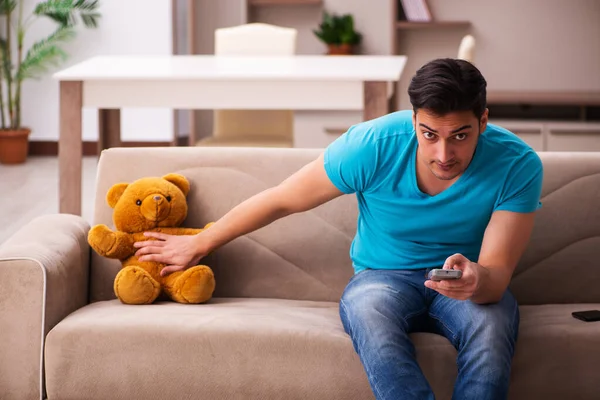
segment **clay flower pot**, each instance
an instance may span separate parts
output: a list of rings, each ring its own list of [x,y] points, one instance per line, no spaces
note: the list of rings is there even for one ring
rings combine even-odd
[[[5,164],[17,164],[24,163],[26,160],[28,152],[29,136],[31,130],[27,128],[21,128],[19,129],[0,129],[0,163]]]
[[[329,52],[327,53],[330,55],[352,55],[354,50],[352,45],[350,44],[329,44],[328,47]]]

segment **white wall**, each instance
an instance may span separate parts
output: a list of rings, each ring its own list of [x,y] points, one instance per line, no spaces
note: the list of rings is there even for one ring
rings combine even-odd
[[[140,54],[155,55],[165,55],[173,53],[171,0],[100,0],[100,11],[102,15],[98,29],[79,29],[77,37],[63,47],[71,57],[58,68],[52,70],[40,81],[26,81],[23,86],[22,123],[32,128],[31,140],[57,140],[59,136],[59,83],[51,78],[53,72],[96,55]],[[167,109],[124,109],[121,116],[122,122],[122,139],[128,141],[171,141],[173,137],[173,112]],[[83,116],[83,140],[96,140],[98,136],[97,123],[97,109],[85,109]],[[46,20],[36,22],[29,31],[25,41],[27,47],[53,30],[54,24]],[[25,15],[33,9],[37,1],[25,0]]]

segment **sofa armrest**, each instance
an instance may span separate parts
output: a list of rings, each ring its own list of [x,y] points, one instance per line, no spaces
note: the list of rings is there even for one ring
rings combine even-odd
[[[0,246],[0,355],[0,386],[2,399],[23,399],[44,398],[43,367],[43,353],[45,336],[59,321],[72,312],[88,303],[89,268],[90,248],[87,242],[87,235],[90,225],[81,217],[67,214],[44,215],[31,221]]]

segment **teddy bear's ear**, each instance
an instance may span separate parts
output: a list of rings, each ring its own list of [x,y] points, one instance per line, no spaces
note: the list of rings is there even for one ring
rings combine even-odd
[[[129,185],[130,184],[124,183],[120,183],[113,185],[109,190],[106,197],[106,198],[108,205],[112,208],[114,208],[126,189]]]
[[[162,178],[176,185],[182,192],[186,197],[189,192],[190,188],[190,184],[188,180],[182,175],[173,173],[171,173],[164,176]]]

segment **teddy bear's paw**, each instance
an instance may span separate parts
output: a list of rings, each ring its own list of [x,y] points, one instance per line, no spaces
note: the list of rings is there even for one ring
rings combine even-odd
[[[180,303],[186,303],[197,304],[206,302],[211,298],[215,288],[215,282],[214,275],[211,269],[206,266],[200,265],[189,268],[178,277],[174,283],[171,295],[172,299]]]
[[[116,235],[110,228],[103,224],[92,227],[88,233],[88,242],[93,249],[100,255],[105,256],[113,249],[115,245],[117,240]]]
[[[129,266],[120,270],[115,279],[114,284],[114,291],[116,296],[125,304],[150,304],[157,298],[160,293],[160,284],[145,270],[136,266]]]

